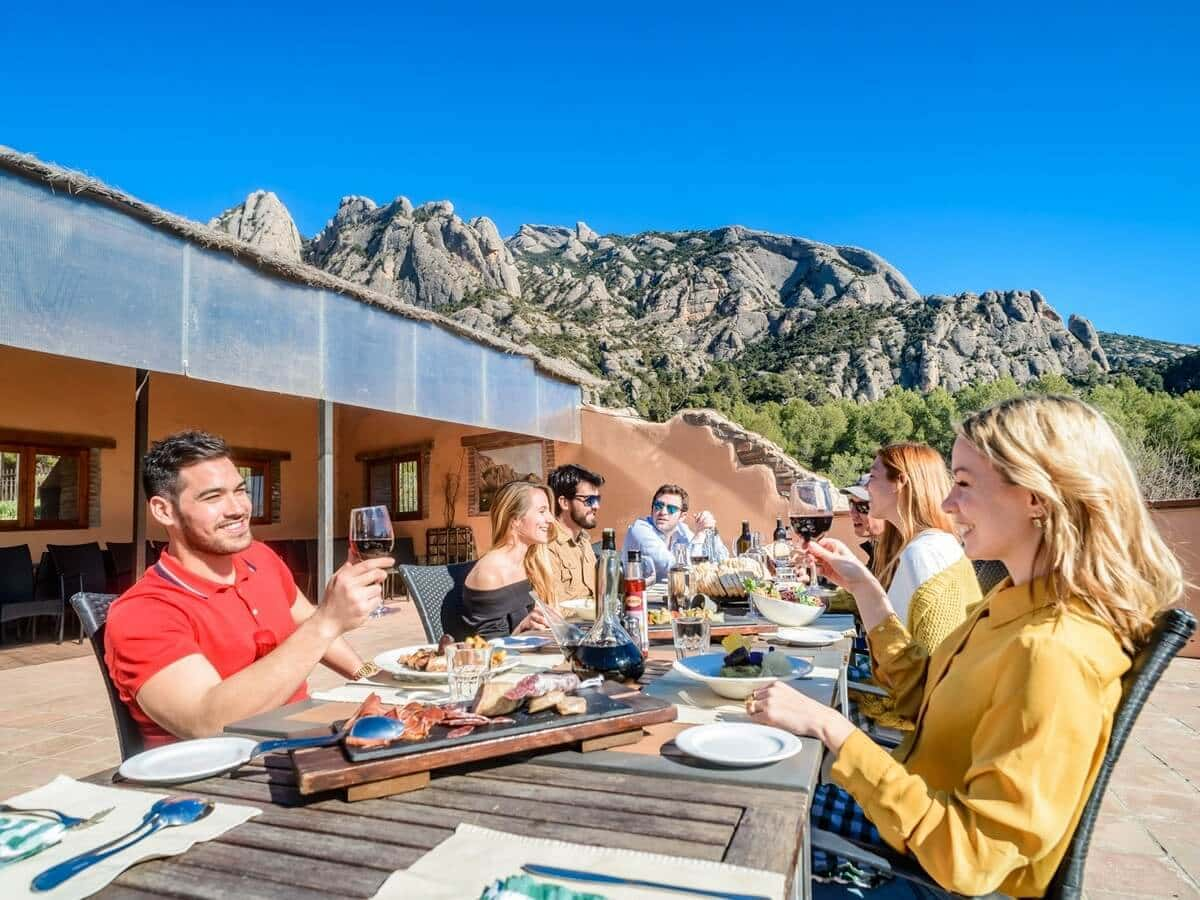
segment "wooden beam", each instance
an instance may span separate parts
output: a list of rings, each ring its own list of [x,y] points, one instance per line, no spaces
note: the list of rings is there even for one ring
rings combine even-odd
[[[334,466],[333,402],[321,399],[317,403],[318,448],[317,473],[318,486],[317,507],[317,582],[314,593],[317,601],[323,596],[323,592],[333,573]]]
[[[113,449],[117,447],[117,441],[113,438],[104,436],[44,431],[36,431],[4,427],[0,427],[0,444],[17,444],[35,446],[54,446],[87,449],[97,448],[104,449]]]
[[[139,579],[146,568],[146,556],[145,547],[147,531],[146,511],[147,501],[141,476],[143,459],[148,447],[150,375],[148,370],[137,369],[135,373],[135,412],[133,446],[133,523],[134,576]]]
[[[292,457],[290,451],[231,446],[230,450],[235,458],[259,461],[290,461]]]

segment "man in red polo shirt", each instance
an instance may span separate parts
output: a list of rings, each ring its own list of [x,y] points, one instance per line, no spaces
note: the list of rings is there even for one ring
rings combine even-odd
[[[227,724],[307,697],[306,677],[320,661],[347,677],[362,677],[368,669],[341,635],[361,625],[381,600],[381,585],[393,560],[382,558],[347,564],[336,572],[318,609],[300,593],[287,567],[269,548],[251,539],[251,500],[223,439],[203,432],[182,432],[155,443],[144,458],[142,475],[151,514],[167,531],[171,542],[156,565],[110,607],[105,636],[106,661],[114,684],[141,729],[147,748],[177,739],[219,734]]]

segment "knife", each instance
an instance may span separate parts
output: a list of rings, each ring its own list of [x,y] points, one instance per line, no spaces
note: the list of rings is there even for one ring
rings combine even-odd
[[[744,894],[710,890],[637,879],[614,876],[585,871],[534,864],[524,864],[521,869],[531,874],[546,877],[606,884],[624,885],[683,893],[726,900],[771,900],[771,898],[761,895]]]

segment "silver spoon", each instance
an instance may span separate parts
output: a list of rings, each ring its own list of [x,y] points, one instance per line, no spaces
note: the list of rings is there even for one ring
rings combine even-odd
[[[213,802],[204,799],[175,797],[158,800],[146,814],[141,823],[129,832],[112,842],[64,861],[42,872],[31,881],[31,889],[36,892],[49,891],[80,872],[101,861],[132,846],[163,828],[187,825],[203,819],[213,811]]]
[[[348,732],[344,728],[332,734],[308,738],[276,739],[261,742],[252,748],[247,756],[239,765],[265,753],[331,746],[337,744],[348,734],[354,737],[369,740],[395,740],[400,738],[405,730],[404,723],[386,716],[377,715],[363,717],[357,720]]]

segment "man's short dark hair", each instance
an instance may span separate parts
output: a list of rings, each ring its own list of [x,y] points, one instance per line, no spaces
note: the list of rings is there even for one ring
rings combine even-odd
[[[569,464],[558,467],[550,472],[547,478],[547,482],[553,493],[556,501],[561,498],[571,499],[575,498],[579,484],[585,482],[593,484],[598,487],[604,484],[603,476],[577,465]]]
[[[174,501],[178,496],[180,470],[203,461],[232,457],[231,450],[221,437],[201,431],[185,431],[170,435],[154,443],[142,460],[142,479],[147,498],[161,496]]]
[[[689,508],[689,498],[687,492],[680,485],[668,483],[660,486],[656,491],[652,499],[652,503],[658,500],[662,495],[671,494],[678,495],[681,499],[681,512],[687,512]]]

